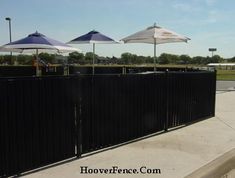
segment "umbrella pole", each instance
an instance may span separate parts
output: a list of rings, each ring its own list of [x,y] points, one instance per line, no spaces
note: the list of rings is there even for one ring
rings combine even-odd
[[[95,71],[94,71],[95,57],[95,43],[93,43],[93,55],[92,68],[92,73],[94,76]]]
[[[154,39],[154,73],[156,70],[156,39]]]
[[[36,70],[36,76],[39,76],[39,60],[38,53],[38,49],[36,49],[36,63],[37,61]]]

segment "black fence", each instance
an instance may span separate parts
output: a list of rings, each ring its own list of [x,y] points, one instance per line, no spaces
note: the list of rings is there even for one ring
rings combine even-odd
[[[36,76],[36,67],[32,66],[0,66],[0,77],[19,77],[32,76]],[[44,66],[40,66],[41,74],[41,75],[45,76],[52,75],[64,75],[64,67],[62,66]]]
[[[66,65],[62,66],[40,66],[41,75],[44,76],[52,76],[52,75],[56,76],[65,75],[72,75],[85,74],[87,75],[92,74],[92,66],[83,66]],[[97,66],[93,69],[95,69],[95,74],[127,74],[140,73],[149,71],[153,71],[155,69],[152,67],[144,66],[140,67],[136,66],[131,67],[129,66],[110,66],[106,65],[108,66]],[[32,76],[36,76],[36,67],[32,66],[0,66],[0,77],[19,77]],[[157,67],[157,71],[167,71],[165,70],[172,71],[199,71],[196,69],[191,68],[173,67]]]
[[[102,75],[88,76],[82,75],[62,77],[47,77],[39,78],[33,77],[0,79],[0,100],[0,177],[15,175],[27,171],[43,166],[73,157],[80,157],[82,154],[123,143],[143,136],[172,128],[181,125],[191,123],[206,118],[214,116],[215,110],[215,90],[216,72],[160,72],[155,74],[111,75]]]
[[[0,66],[0,77],[9,77],[22,76],[20,77],[25,76],[35,76],[36,74],[36,67],[30,66]]]
[[[62,66],[50,66],[46,67],[41,67],[41,74],[42,76],[55,75],[64,75],[64,67]]]
[[[134,67],[126,66],[110,66],[106,65],[108,66],[95,66],[94,71],[95,74],[127,74],[140,73],[154,70],[154,67],[144,66],[132,66]],[[70,75],[79,74],[92,74],[92,66],[76,66],[73,65],[69,66],[69,73]],[[167,71],[165,70],[172,71],[198,71],[198,69],[189,68],[185,67],[186,68],[178,67],[157,67],[156,70],[159,71]]]
[[[74,134],[75,136],[74,113],[74,95],[72,95],[70,87],[77,84],[71,79],[69,80],[65,78],[47,78],[43,79],[37,78],[23,78],[19,79],[1,79],[0,82],[1,99],[0,106],[0,158],[0,176],[5,175],[11,175],[29,170],[75,156],[74,147],[75,143]]]
[[[164,91],[166,86],[165,75],[164,73],[159,75],[142,75],[102,76],[87,77],[81,78],[82,85],[82,89],[81,93],[84,98],[81,103],[82,111],[81,115],[82,121],[82,153],[93,151],[102,148],[121,143],[143,136],[159,131],[164,129],[164,120],[166,117],[166,105]]]

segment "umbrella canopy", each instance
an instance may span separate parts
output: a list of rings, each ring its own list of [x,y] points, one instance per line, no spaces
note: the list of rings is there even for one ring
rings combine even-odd
[[[155,24],[153,26],[149,27],[146,29],[133,34],[122,39],[120,40],[123,41],[125,43],[143,43],[154,44],[154,72],[156,69],[156,45],[159,44],[167,43],[182,42],[186,42],[191,39],[190,38],[183,36],[167,29],[160,27]]]
[[[5,48],[4,46],[0,46],[0,52],[16,52],[20,53],[24,50],[20,49],[13,49]]]
[[[29,35],[25,38],[9,43],[0,47],[0,51],[7,51],[18,52],[22,52],[26,50],[28,51],[36,50],[36,56],[38,62],[38,53],[39,51],[40,50],[44,51],[47,50],[53,51],[61,53],[67,52],[79,51],[81,51],[77,49],[70,46],[66,44],[53,39],[49,38],[42,34],[37,32],[34,33]],[[38,63],[37,61],[37,76],[39,69]]]
[[[49,38],[42,34],[37,32],[34,33],[29,35],[25,38],[9,43],[1,47],[2,51],[7,50],[11,51],[10,50],[14,51],[21,50],[21,51],[33,49],[40,49],[44,50],[46,49],[50,50],[54,50],[57,52],[63,53],[64,52],[68,52],[79,51],[79,50],[70,46],[66,44],[53,39]]]
[[[93,30],[86,34],[81,36],[74,39],[69,42],[71,44],[96,44],[98,43],[103,44],[107,44],[118,43],[118,42],[111,38],[106,36],[101,33],[97,31]]]
[[[97,31],[93,30],[86,34],[78,37],[74,39],[67,43],[72,44],[93,44],[93,64],[92,71],[93,71],[92,73],[94,74],[94,66],[95,50],[95,44],[113,44],[120,43],[115,40],[109,37],[108,37]]]

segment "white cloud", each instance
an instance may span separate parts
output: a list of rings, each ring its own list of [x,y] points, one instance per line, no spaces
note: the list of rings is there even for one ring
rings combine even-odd
[[[197,13],[201,11],[202,11],[202,9],[200,5],[201,4],[195,1],[190,2],[186,3],[178,2],[180,1],[175,1],[172,5],[172,7],[176,10],[185,12],[190,13]]]
[[[218,1],[216,0],[192,0],[191,2],[198,4],[206,4],[208,6],[212,6]]]
[[[177,3],[175,4],[173,4],[173,8],[184,11],[190,11],[191,10],[191,6],[189,4]]]
[[[218,20],[218,12],[214,10],[211,10],[210,12],[209,10],[208,17],[205,21],[205,22],[212,23],[216,23]]]
[[[209,6],[211,6],[215,4],[217,0],[206,0],[206,4]]]

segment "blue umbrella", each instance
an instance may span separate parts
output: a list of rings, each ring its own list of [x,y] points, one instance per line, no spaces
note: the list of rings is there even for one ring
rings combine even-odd
[[[46,50],[50,50],[58,52],[68,52],[79,51],[79,50],[70,46],[66,44],[53,39],[49,38],[42,34],[37,32],[34,33],[29,35],[25,38],[9,43],[0,47],[0,51],[14,51],[21,50],[17,52],[22,52],[25,50],[32,50],[36,49],[37,68],[37,76],[38,74],[39,69],[38,62],[38,54],[39,50],[45,51]]]
[[[120,43],[111,38],[104,35],[97,31],[93,30],[86,34],[81,36],[74,39],[67,43],[74,44],[93,44],[93,59],[92,72],[94,75],[94,66],[95,50],[95,44],[111,44]]]

